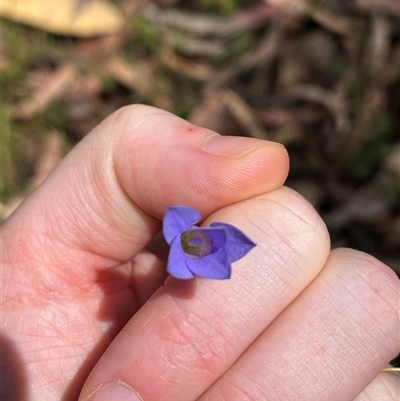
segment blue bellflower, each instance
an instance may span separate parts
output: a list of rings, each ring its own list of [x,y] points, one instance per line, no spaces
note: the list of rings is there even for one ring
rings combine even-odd
[[[184,206],[176,206],[168,208],[163,221],[163,231],[165,239],[170,246],[170,250],[167,267],[168,274],[180,279],[191,279],[197,276],[214,279],[228,279],[231,275],[231,263],[245,256],[256,244],[238,229],[230,224],[216,222],[207,227],[199,227],[194,225],[202,219],[200,213],[195,209]]]

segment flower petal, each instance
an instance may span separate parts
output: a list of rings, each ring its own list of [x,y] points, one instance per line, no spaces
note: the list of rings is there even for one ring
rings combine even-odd
[[[186,231],[195,224],[200,221],[201,217],[200,213],[196,210],[192,208],[184,206],[175,206],[167,209],[166,213],[163,220],[163,230],[164,236],[168,244],[171,244],[174,238]]]
[[[206,233],[211,237],[213,242],[213,246],[212,253],[216,252],[221,248],[225,246],[227,239],[227,233],[224,227],[195,227],[196,231],[202,231]]]
[[[187,259],[187,264],[191,272],[197,276],[213,279],[226,279],[230,278],[231,274],[231,266],[229,262],[227,253],[223,247],[220,250],[207,256],[202,258],[198,258],[194,259],[190,258]]]
[[[183,251],[181,245],[181,240],[179,235],[172,243],[169,254],[167,265],[167,271],[170,275],[180,279],[190,279],[194,278],[194,274],[189,270],[187,263],[188,257]]]
[[[248,253],[256,244],[251,240],[242,232],[234,226],[224,223],[215,222],[210,225],[210,227],[222,227],[226,230],[227,238],[226,243],[224,247],[228,255],[228,259],[230,263],[240,259]]]

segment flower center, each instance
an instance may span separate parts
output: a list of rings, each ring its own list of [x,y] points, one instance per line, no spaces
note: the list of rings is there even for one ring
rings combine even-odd
[[[201,258],[209,255],[212,251],[214,244],[212,237],[208,233],[203,230],[197,229],[186,232],[182,234],[181,239],[181,245],[184,252],[189,255]]]

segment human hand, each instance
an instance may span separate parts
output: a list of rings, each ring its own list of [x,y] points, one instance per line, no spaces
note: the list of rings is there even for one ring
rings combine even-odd
[[[132,106],[120,110],[102,123],[77,146],[51,175],[20,207],[2,227],[2,342],[3,399],[12,401],[83,400],[136,400],[132,388],[146,401],[331,400],[397,400],[395,377],[379,372],[399,351],[399,280],[389,268],[371,256],[348,249],[330,251],[328,234],[320,217],[302,197],[289,189],[281,188],[288,171],[287,153],[281,145],[256,139],[219,137],[160,110],[144,106]],[[257,243],[257,247],[234,265],[232,279],[224,281],[200,279],[184,281],[166,277],[164,261],[143,248],[160,229],[162,218],[168,206],[180,204],[197,208],[206,219],[204,226],[217,220],[235,225]]]

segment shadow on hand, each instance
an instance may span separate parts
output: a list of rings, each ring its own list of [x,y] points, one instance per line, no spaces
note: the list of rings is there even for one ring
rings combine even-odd
[[[61,401],[76,401],[87,377],[107,348],[125,325],[134,315],[141,306],[140,302],[136,295],[132,285],[132,275],[128,268],[122,265],[120,267],[104,271],[97,272],[96,283],[103,293],[103,298],[97,312],[97,316],[98,320],[109,324],[108,328],[96,342],[76,373],[70,383]],[[175,297],[188,299],[194,297],[196,286],[196,280],[190,280],[186,281],[169,278],[162,291],[156,291],[152,297],[157,297],[166,292]],[[150,271],[150,278],[143,277],[141,281],[141,285],[147,285],[147,281],[152,280]],[[138,348],[143,345],[137,344]]]
[[[109,345],[137,310],[137,303],[134,293],[130,286],[130,282],[129,275],[117,268],[104,271],[98,271],[96,279],[96,284],[102,291],[104,295],[97,312],[97,317],[99,321],[109,323],[107,330],[98,339],[85,359],[76,372],[64,394],[61,401],[76,401],[79,397],[80,392],[88,376]]]
[[[0,338],[0,401],[27,401],[28,397],[27,390],[27,380],[22,358],[21,357],[19,352],[12,341],[1,333]]]

